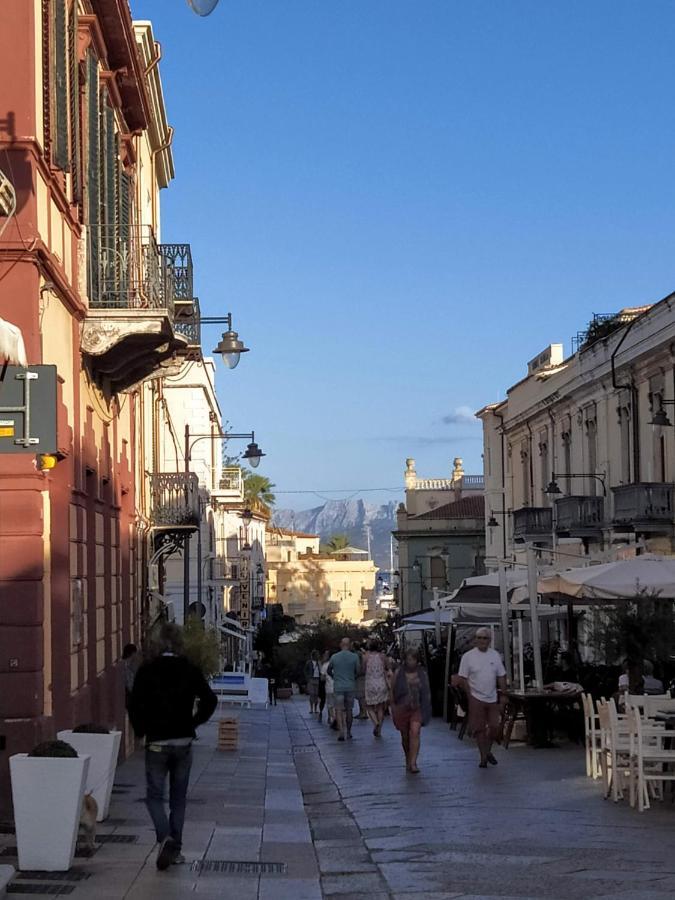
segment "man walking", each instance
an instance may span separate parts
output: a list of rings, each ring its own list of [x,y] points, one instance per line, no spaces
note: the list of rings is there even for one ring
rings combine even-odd
[[[491,634],[489,628],[478,628],[475,637],[475,647],[462,656],[459,669],[459,682],[468,697],[469,705],[469,729],[477,741],[480,754],[480,768],[487,768],[488,763],[497,766],[497,760],[491,752],[492,745],[499,735],[502,709],[506,702],[506,673],[500,654],[490,648]]]
[[[156,864],[159,871],[185,861],[181,853],[186,801],[192,758],[191,747],[196,728],[210,718],[217,706],[217,699],[200,670],[183,656],[182,629],[168,622],[161,629],[159,640],[159,656],[142,665],[137,672],[129,705],[129,716],[136,735],[145,738],[146,788],[146,803],[154,825],[159,846]],[[169,816],[167,820],[163,796],[167,775],[169,775]]]
[[[340,651],[332,656],[330,660],[327,673],[333,680],[335,710],[339,732],[338,741],[352,740],[351,732],[353,716],[353,705],[356,688],[356,679],[360,672],[361,665],[359,656],[351,650],[351,640],[346,637],[341,640]]]

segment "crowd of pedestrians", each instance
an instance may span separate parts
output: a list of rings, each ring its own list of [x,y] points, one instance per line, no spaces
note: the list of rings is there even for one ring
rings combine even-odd
[[[407,772],[419,773],[418,760],[422,728],[430,721],[432,713],[431,692],[427,671],[420,663],[418,652],[406,650],[401,660],[395,660],[384,652],[380,641],[372,639],[365,648],[353,643],[349,637],[344,637],[335,653],[313,651],[305,666],[310,712],[321,722],[327,707],[327,724],[338,732],[337,741],[346,742],[353,740],[352,728],[357,702],[359,718],[370,718],[375,738],[381,737],[385,719],[390,714],[394,726],[400,734]],[[484,769],[498,762],[493,752],[493,744],[500,739],[506,696],[506,673],[501,656],[490,647],[492,633],[486,628],[478,628],[475,635],[474,647],[462,656],[459,672],[454,681],[466,694],[469,711],[469,732],[476,740],[480,757],[479,767]]]

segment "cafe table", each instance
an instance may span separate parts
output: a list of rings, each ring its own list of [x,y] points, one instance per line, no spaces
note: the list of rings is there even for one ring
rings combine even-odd
[[[536,748],[549,748],[557,746],[551,739],[552,728],[555,711],[562,706],[572,707],[580,701],[582,691],[575,691],[532,690],[534,691],[507,691],[508,701],[504,724],[504,747],[508,748],[514,723],[519,716],[526,721],[528,744]]]

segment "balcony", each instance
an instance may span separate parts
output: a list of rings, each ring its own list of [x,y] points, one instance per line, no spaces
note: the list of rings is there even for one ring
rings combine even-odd
[[[198,359],[201,355],[201,335],[199,299],[194,297],[193,276],[193,267],[190,244],[161,244],[159,248],[168,272],[174,299],[175,331],[186,339],[186,345],[183,356],[190,359]]]
[[[584,537],[599,536],[602,531],[604,516],[604,498],[592,496],[569,496],[560,498],[555,501],[556,517],[556,530],[557,534],[573,537]]]
[[[90,225],[87,231],[87,289],[89,300],[89,310],[83,326],[81,348],[90,358],[94,374],[101,380],[107,380],[113,392],[125,390],[155,373],[164,374],[163,366],[171,365],[177,352],[186,348],[188,340],[174,330],[174,294],[171,273],[149,226],[120,226]]]
[[[543,543],[552,539],[552,508],[525,507],[513,511],[514,540],[521,542]]]
[[[671,534],[673,530],[673,483],[638,483],[611,488],[614,495],[614,525],[617,531],[631,531],[644,533]]]
[[[218,488],[211,493],[214,499],[221,503],[237,503],[241,504],[243,501],[243,475],[241,469],[235,466],[223,468],[221,477]]]
[[[184,528],[189,527],[196,529],[200,520],[199,489],[198,476],[193,473],[155,473],[150,476],[151,495],[152,499],[151,516],[153,526],[168,528]]]

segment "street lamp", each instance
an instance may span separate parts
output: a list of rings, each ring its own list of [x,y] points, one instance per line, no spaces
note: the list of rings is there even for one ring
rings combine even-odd
[[[606,491],[605,476],[586,472],[588,473],[567,473],[562,477],[569,478],[593,478],[600,482],[604,496],[606,497]],[[552,471],[551,476],[551,480],[543,492],[548,495],[561,495],[562,491],[556,481],[556,474]]]
[[[212,353],[221,356],[224,364],[229,369],[235,369],[239,362],[241,354],[250,351],[239,338],[238,333],[232,329],[232,314],[228,313],[225,317],[200,317],[200,324],[227,324],[227,330],[223,333],[220,341]]]
[[[253,518],[253,514],[250,508],[246,507],[241,514],[241,518],[245,526],[247,529],[250,525]]]
[[[246,451],[243,455],[243,457],[249,464],[252,468],[256,468],[259,466],[261,458],[266,455],[260,449],[254,439],[254,431],[251,434],[251,441],[248,445]]]
[[[649,423],[650,425],[660,427],[668,427],[672,426],[672,423],[668,417],[663,407],[667,405],[675,405],[675,400],[664,400],[659,395],[659,409],[654,414]]]

